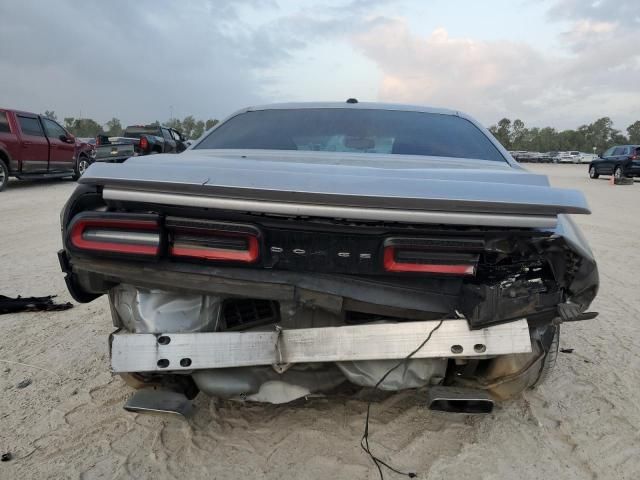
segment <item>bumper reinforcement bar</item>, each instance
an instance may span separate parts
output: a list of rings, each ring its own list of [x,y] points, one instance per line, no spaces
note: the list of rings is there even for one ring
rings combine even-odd
[[[119,332],[113,333],[111,347],[112,368],[114,372],[137,372],[172,371],[299,363],[348,361],[404,358],[418,346],[436,325],[438,321],[422,321],[351,326],[262,331],[199,333],[135,334]],[[470,330],[466,320],[446,320],[429,341],[413,358],[471,357],[478,358],[497,355],[532,352],[527,320],[523,319],[478,330]]]

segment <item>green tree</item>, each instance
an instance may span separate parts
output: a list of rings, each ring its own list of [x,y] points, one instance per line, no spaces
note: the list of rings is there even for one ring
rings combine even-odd
[[[190,115],[181,120],[176,118],[173,118],[163,123],[163,126],[177,130],[189,139],[194,139],[198,138],[207,130],[208,130],[220,122],[216,119],[209,119],[205,121],[201,120],[197,120],[192,116]]]
[[[602,117],[594,122],[588,127],[590,132],[590,138],[597,151],[605,151],[613,142],[613,136],[620,132],[614,129],[612,120],[608,117]]]
[[[75,118],[73,117],[65,117],[63,120],[65,129],[70,130],[71,130],[75,121]]]
[[[492,125],[489,129],[494,136],[505,148],[510,149],[511,147],[511,122],[508,118],[504,118],[499,121],[497,125]]]
[[[196,119],[191,115],[186,117],[182,121],[182,130],[181,132],[185,137],[190,139],[195,138],[193,135],[194,130],[196,127]]]
[[[614,128],[613,123],[609,117],[603,117],[592,123],[583,125],[575,129],[558,131],[551,127],[538,128],[538,127],[527,128],[521,120],[517,119],[512,122],[507,118],[500,120],[496,125],[492,125],[489,129],[500,142],[507,148],[511,150],[522,150],[543,152],[556,151],[566,151],[577,150],[585,152],[592,152],[595,146],[597,152],[601,152],[616,144],[640,143],[640,120],[627,127],[628,138],[618,130]]]
[[[71,132],[74,135],[78,137],[94,137],[99,134],[103,133],[102,126],[92,119],[76,119],[72,117],[64,117],[65,128]]]
[[[175,118],[173,118],[163,123],[164,127],[172,128],[182,133],[183,133],[182,123],[179,119]]]
[[[509,142],[512,149],[517,150],[521,150],[525,148],[524,144],[527,136],[527,130],[523,121],[519,119],[514,120],[509,133]]]
[[[636,144],[640,144],[640,119],[632,124],[627,128],[628,138],[630,143]]]
[[[196,139],[200,137],[204,132],[205,128],[205,124],[203,120],[198,120],[195,124],[194,128],[191,133],[191,137],[188,138]]]
[[[106,134],[109,136],[122,136],[123,132],[123,128],[120,120],[114,117],[106,123]]]

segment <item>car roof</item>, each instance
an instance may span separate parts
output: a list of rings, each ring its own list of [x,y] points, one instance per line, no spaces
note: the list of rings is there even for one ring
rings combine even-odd
[[[425,106],[376,102],[360,102],[356,103],[340,102],[292,102],[288,103],[279,103],[251,106],[236,112],[236,114],[251,111],[283,109],[358,109],[371,109],[395,111],[408,111],[428,113],[433,113],[449,115],[466,116],[460,112],[455,110]]]
[[[0,107],[0,110],[7,112],[12,112],[15,114],[33,116],[39,116],[38,114],[31,112],[24,111],[13,109]]]

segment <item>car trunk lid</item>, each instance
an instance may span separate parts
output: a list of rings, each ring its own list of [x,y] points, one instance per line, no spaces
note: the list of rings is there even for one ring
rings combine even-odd
[[[552,227],[558,214],[574,213],[585,214],[591,213],[581,192],[550,187],[546,177],[503,163],[484,160],[364,154],[336,154],[328,152],[254,151],[234,151],[190,150],[179,157],[159,155],[149,159],[136,158],[119,165],[95,165],[80,181],[104,186],[105,199],[249,211],[283,215],[331,217],[410,222],[419,223],[453,223],[489,225]],[[497,223],[489,217],[506,217]],[[461,217],[469,214],[473,217],[465,220]]]

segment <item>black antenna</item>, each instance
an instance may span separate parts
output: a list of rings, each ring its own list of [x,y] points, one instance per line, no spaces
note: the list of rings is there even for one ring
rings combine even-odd
[[[351,104],[357,104],[358,102],[359,101],[355,98],[351,98],[347,99],[346,103]]]

